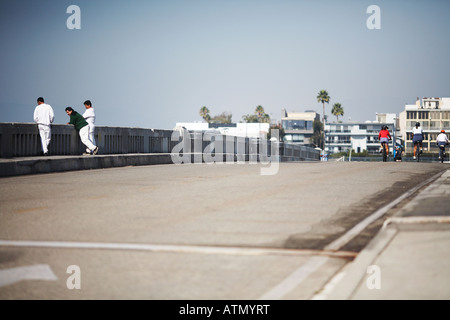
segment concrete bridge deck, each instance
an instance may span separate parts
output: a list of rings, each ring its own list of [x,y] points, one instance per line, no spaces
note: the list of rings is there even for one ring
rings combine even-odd
[[[198,164],[138,166],[4,177],[0,179],[0,299],[190,299],[236,300],[359,299],[449,299],[449,257],[444,253],[450,242],[448,223],[449,207],[449,177],[447,164],[427,163],[298,162],[281,164],[276,175],[260,175],[261,164]],[[375,264],[381,268],[381,289],[368,290],[365,280],[367,267]],[[81,289],[67,289],[68,267],[75,265],[81,269]],[[23,268],[41,268],[36,278],[18,277]],[[381,214],[355,232],[348,233],[376,212]],[[413,215],[417,222],[406,225],[394,219]]]

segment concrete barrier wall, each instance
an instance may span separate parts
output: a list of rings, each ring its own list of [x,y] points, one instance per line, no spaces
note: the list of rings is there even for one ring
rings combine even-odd
[[[124,127],[111,127],[97,126],[95,134],[96,142],[99,149],[99,154],[171,153],[177,145],[181,153],[200,153],[196,155],[202,160],[202,153],[222,153],[230,159],[245,161],[250,160],[258,161],[261,156],[270,156],[272,152],[272,145],[270,141],[259,141],[255,139],[216,135],[209,135],[196,132],[189,134],[189,139],[184,139],[181,132],[175,139],[172,130],[159,130]],[[0,158],[35,156],[41,155],[41,143],[37,125],[33,123],[0,123]],[[77,132],[72,125],[52,124],[51,139],[49,149],[50,155],[81,155],[86,148],[81,142]],[[279,143],[279,154],[281,161],[320,161],[320,152],[312,148],[291,144]]]

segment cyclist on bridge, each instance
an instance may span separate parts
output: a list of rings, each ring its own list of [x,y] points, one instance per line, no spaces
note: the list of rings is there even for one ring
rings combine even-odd
[[[382,152],[383,144],[384,142],[384,145],[386,152],[387,157],[389,154],[389,146],[388,143],[390,142],[388,141],[392,139],[388,130],[388,128],[387,126],[383,126],[379,133],[379,135],[378,137],[381,145],[380,150],[380,152]]]
[[[422,144],[423,140],[423,131],[421,127],[419,122],[416,122],[415,126],[412,131],[413,136],[413,140],[414,150],[413,158],[416,159],[417,152],[423,153],[422,152],[422,148],[423,148]],[[420,146],[420,150],[418,151],[418,146]]]
[[[441,133],[437,136],[436,140],[436,144],[439,146],[444,146],[449,144],[449,141],[447,136],[445,132],[445,130],[441,130]],[[441,151],[439,154],[439,160],[441,160],[442,159],[440,158],[445,156],[445,153],[442,155],[441,156]],[[443,151],[445,152],[445,150]]]

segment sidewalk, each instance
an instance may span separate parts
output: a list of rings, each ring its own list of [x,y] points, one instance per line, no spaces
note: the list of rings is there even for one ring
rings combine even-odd
[[[448,170],[406,205],[393,217],[384,222],[384,226],[377,235],[352,263],[348,264],[343,270],[332,279],[325,289],[320,299],[339,300],[445,300],[450,298],[450,170]]]

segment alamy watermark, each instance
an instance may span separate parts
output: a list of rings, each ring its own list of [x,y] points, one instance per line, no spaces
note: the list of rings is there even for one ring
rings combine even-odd
[[[375,265],[371,265],[367,267],[367,273],[371,275],[367,277],[366,284],[367,288],[371,290],[376,289],[381,289],[381,270],[379,266]]]
[[[71,15],[67,18],[66,25],[69,30],[77,29],[81,29],[81,11],[79,6],[75,5],[71,5],[66,9],[66,13]]]
[[[377,29],[377,30],[381,29],[381,10],[379,6],[375,5],[371,5],[367,8],[366,13],[372,15],[367,18],[366,25],[369,30],[372,30]]]
[[[251,164],[255,164],[270,165],[267,167],[261,167],[260,175],[274,175],[278,173],[280,160],[279,151],[279,130],[275,129],[271,130],[272,137],[270,143],[266,138],[254,139],[250,139],[242,137],[226,136],[214,133],[204,133],[200,131],[189,132],[185,129],[172,132],[171,141],[178,141],[179,143],[175,145],[171,152],[171,157],[174,164],[191,163],[224,164],[222,163],[235,163],[242,164],[247,162]]]
[[[67,278],[66,282],[66,285],[69,290],[77,289],[81,289],[81,270],[79,266],[77,265],[70,265],[69,267],[68,265],[66,272],[68,274],[72,274]]]
[[[75,5],[71,5],[66,8],[66,13],[71,15],[67,18],[66,25],[69,30],[77,29],[77,30],[81,29],[81,10],[79,6]],[[379,6],[375,5],[370,5],[365,12],[372,15],[366,19],[366,25],[369,30],[377,30],[381,29],[381,10]]]

